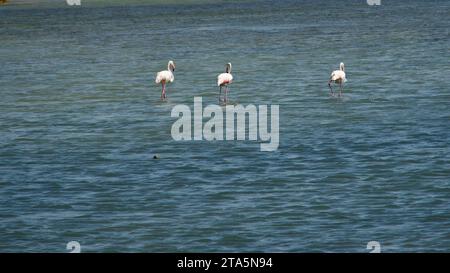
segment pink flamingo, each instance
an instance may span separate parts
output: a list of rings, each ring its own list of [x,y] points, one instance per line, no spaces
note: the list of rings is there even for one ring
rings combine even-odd
[[[225,86],[225,96],[223,101],[226,103],[228,102],[227,93],[228,95],[228,85],[232,83],[233,77],[231,73],[231,69],[232,67],[231,63],[227,63],[226,65],[225,72],[218,75],[217,85],[220,87],[219,92],[219,104],[222,100],[221,99],[221,95],[222,87]]]
[[[167,70],[162,71],[158,72],[156,77],[155,81],[157,84],[161,83],[162,85],[161,99],[165,99],[166,97],[166,83],[172,83],[174,80],[174,76],[173,72],[175,71],[175,65],[173,61],[169,61]]]
[[[347,81],[345,71],[344,63],[341,62],[340,65],[340,69],[338,70],[333,71],[330,77],[328,84],[330,88],[331,95],[334,96],[334,93],[331,84],[333,82],[339,84],[340,89],[339,92],[339,97],[341,97],[343,89],[343,84]]]

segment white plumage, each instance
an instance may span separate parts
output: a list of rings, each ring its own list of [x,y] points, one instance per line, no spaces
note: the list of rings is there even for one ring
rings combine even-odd
[[[345,72],[345,68],[344,63],[341,62],[340,65],[340,69],[332,72],[328,84],[330,88],[332,96],[333,95],[334,95],[333,89],[332,88],[331,83],[335,83],[339,84],[340,88],[339,92],[339,96],[343,95],[342,94],[343,88],[343,84],[347,81]]]
[[[160,82],[162,85],[161,99],[165,99],[166,97],[166,88],[165,90],[166,83],[172,83],[174,80],[174,76],[173,72],[175,71],[175,65],[173,61],[169,61],[167,70],[161,71],[157,73],[155,81],[158,85]]]
[[[223,86],[227,84],[231,84],[233,79],[233,78],[232,74],[228,73],[221,73],[218,77],[217,85],[219,86]]]
[[[232,83],[233,79],[233,77],[231,73],[231,69],[232,67],[231,63],[228,63],[226,66],[225,73],[222,73],[218,75],[217,80],[217,84],[220,88],[219,95],[219,103],[221,100],[221,90],[224,85],[225,87],[225,96],[224,100],[225,104],[227,102],[228,86],[228,85]]]
[[[164,81],[164,82],[168,83],[172,83],[174,80],[174,74],[170,71],[164,70],[166,71],[161,71],[157,73],[156,79],[155,82],[159,84],[160,83]]]

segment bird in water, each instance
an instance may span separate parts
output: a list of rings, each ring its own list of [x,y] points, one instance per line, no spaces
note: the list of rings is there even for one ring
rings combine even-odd
[[[166,99],[166,84],[168,83],[172,83],[174,80],[175,63],[173,61],[169,61],[168,64],[167,70],[162,71],[158,72],[155,81],[158,84],[162,83],[160,84],[162,85],[161,98],[162,100]]]
[[[344,63],[341,62],[340,65],[340,69],[332,72],[329,80],[328,85],[330,89],[331,95],[334,96],[334,94],[331,83],[339,84],[340,89],[339,90],[339,97],[341,97],[342,96],[343,86],[346,81],[347,81],[345,72],[345,68]]]
[[[228,85],[232,83],[233,77],[231,73],[231,69],[232,67],[231,63],[227,63],[225,69],[225,73],[221,73],[217,78],[217,84],[219,87],[219,103],[223,101],[226,104],[228,101]],[[222,87],[225,87],[224,94],[225,92],[224,98],[222,101],[221,95],[222,91]]]

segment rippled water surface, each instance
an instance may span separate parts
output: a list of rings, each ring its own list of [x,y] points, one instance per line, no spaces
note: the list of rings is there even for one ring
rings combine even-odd
[[[450,80],[449,1],[383,1],[381,6],[368,6],[365,1],[259,1],[215,3],[191,1],[184,5],[141,2],[128,6],[84,3],[77,8],[60,5],[7,5],[0,8],[0,251],[66,252],[66,243],[75,240],[81,243],[83,252],[251,251],[324,252],[366,251],[367,241],[380,241],[383,251],[450,251]],[[230,89],[231,102],[244,104],[280,104],[280,146],[276,152],[261,152],[258,141],[197,141],[175,142],[171,136],[171,109],[178,104],[193,106],[193,96],[202,96],[204,104],[217,103],[216,77],[228,62],[232,63],[235,80]],[[342,99],[329,97],[327,81],[331,71],[337,69],[340,61],[345,62],[348,81]],[[168,87],[168,102],[160,102],[160,87],[153,83],[156,72],[166,68],[169,58],[176,61],[175,82]]]

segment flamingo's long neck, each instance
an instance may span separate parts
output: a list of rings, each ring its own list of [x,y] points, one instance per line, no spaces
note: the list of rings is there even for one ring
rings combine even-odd
[[[228,64],[226,67],[225,73],[231,74],[231,66]]]

